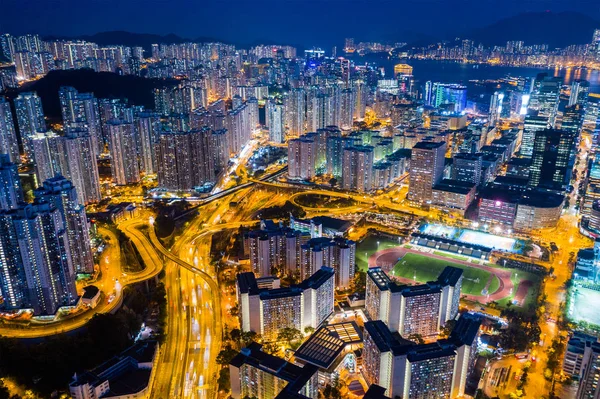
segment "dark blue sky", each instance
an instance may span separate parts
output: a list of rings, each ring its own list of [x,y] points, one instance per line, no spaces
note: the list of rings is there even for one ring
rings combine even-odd
[[[313,44],[327,46],[340,43],[344,37],[351,36],[359,40],[401,40],[413,41],[419,35],[441,37],[466,31],[525,11],[579,11],[600,20],[600,0],[348,0],[109,0],[0,0],[0,32],[22,33],[35,32],[47,35],[80,35],[112,30],[123,30],[140,33],[175,34],[190,38],[203,36],[244,44],[267,40],[302,45]]]

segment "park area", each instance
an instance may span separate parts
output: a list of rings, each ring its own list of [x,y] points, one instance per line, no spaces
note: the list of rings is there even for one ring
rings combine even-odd
[[[451,266],[463,269],[462,295],[467,299],[483,303],[494,301],[505,307],[509,302],[514,305],[524,306],[532,302],[536,298],[539,285],[539,277],[533,274],[518,270],[504,268],[460,255],[427,249],[423,253],[418,247],[410,245],[402,245],[399,238],[381,234],[370,234],[357,245],[356,260],[359,269],[365,270],[369,267],[381,267],[385,270],[390,270],[389,275],[400,283],[412,285],[436,280],[444,267]]]

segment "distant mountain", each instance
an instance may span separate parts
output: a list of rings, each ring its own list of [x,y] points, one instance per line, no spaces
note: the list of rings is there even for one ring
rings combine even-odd
[[[558,13],[548,12],[533,12],[520,14],[501,20],[488,26],[459,34],[458,36],[471,39],[478,43],[486,45],[505,45],[508,40],[523,40],[526,45],[539,44],[547,44],[552,48],[562,48],[572,44],[585,44],[591,42],[594,29],[600,29],[600,21],[583,14],[575,12],[562,12]]]
[[[146,51],[151,52],[151,44],[172,43],[197,42],[208,42],[223,41],[214,38],[204,37],[200,37],[193,39],[183,38],[174,34],[162,35],[138,33],[134,33],[125,31],[110,31],[97,33],[93,35],[87,35],[72,37],[48,37],[44,39],[70,39],[83,40],[103,45],[113,45],[118,44],[128,46],[142,46]]]

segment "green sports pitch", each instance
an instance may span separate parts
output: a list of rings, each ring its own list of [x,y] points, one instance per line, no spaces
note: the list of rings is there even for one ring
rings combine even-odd
[[[462,293],[472,295],[484,295],[481,293],[491,279],[488,289],[488,293],[494,293],[499,287],[500,283],[497,277],[487,271],[469,267],[461,264],[454,263],[450,257],[448,260],[442,260],[419,254],[407,253],[394,267],[392,275],[412,280],[416,283],[424,283],[428,281],[436,280],[441,271],[447,266],[453,266],[464,270],[464,276],[462,288]],[[358,267],[362,270],[366,270],[368,266],[368,258],[379,251],[399,246],[399,241],[388,237],[370,235],[358,244],[356,254],[356,260]]]
[[[446,266],[451,266],[463,269],[463,280],[461,292],[464,294],[475,295],[481,295],[485,287],[490,283],[488,288],[489,293],[493,293],[492,289],[497,289],[499,286],[498,278],[488,271],[469,267],[463,265],[418,254],[410,253],[406,253],[395,266],[391,274],[395,276],[411,279],[417,283],[422,283],[436,280],[439,275]]]

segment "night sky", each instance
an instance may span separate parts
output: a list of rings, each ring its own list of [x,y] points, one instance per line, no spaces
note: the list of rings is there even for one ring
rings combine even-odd
[[[354,37],[359,41],[413,41],[425,36],[432,38],[446,37],[470,30],[522,12],[533,11],[578,11],[600,20],[600,0],[343,0],[221,0],[2,0],[0,8],[0,31],[16,34],[35,32],[44,35],[76,36],[114,30],[124,30],[137,33],[174,34],[187,38],[208,37],[243,45],[267,41],[305,46],[313,44],[322,46],[341,45],[343,37]]]

